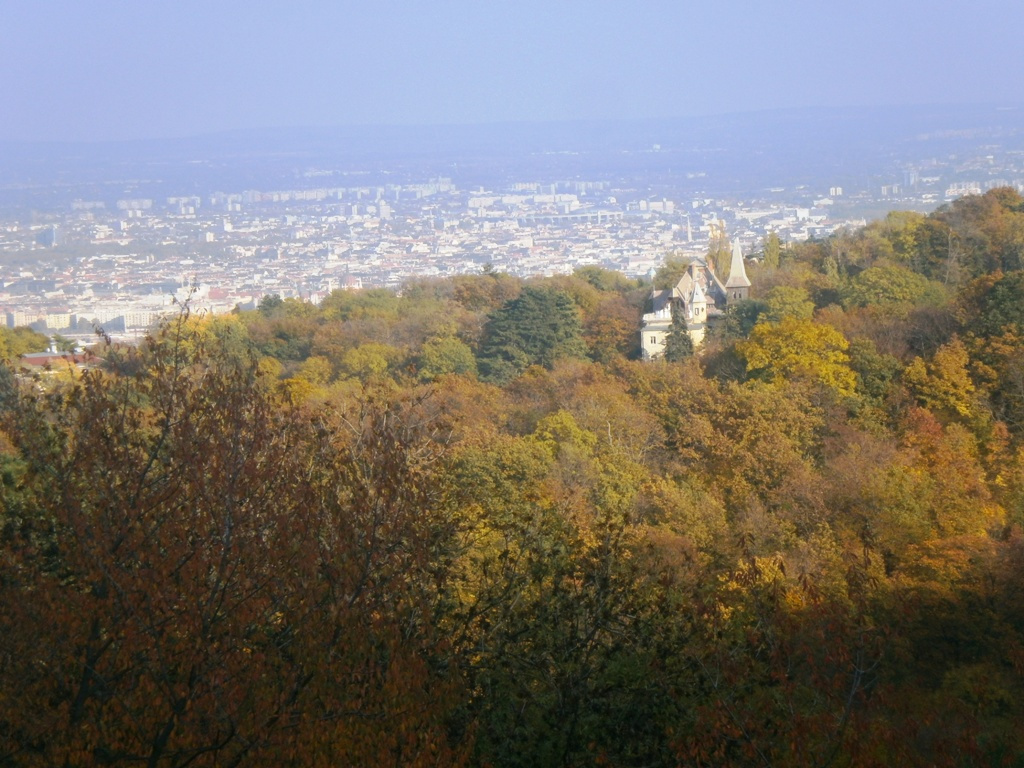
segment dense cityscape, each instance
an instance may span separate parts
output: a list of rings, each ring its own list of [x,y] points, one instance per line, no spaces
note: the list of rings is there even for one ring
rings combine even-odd
[[[453,177],[434,177],[419,182],[353,185],[351,173],[323,168],[305,169],[292,188],[149,197],[78,198],[58,208],[9,217],[0,230],[0,301],[9,327],[26,326],[88,342],[98,328],[117,338],[136,339],[187,299],[194,311],[218,313],[255,306],[263,296],[295,297],[317,303],[334,290],[401,286],[409,281],[494,270],[522,277],[566,273],[592,264],[635,277],[650,276],[669,253],[687,256],[705,255],[712,239],[720,235],[739,242],[746,257],[757,257],[766,234],[775,232],[783,242],[805,241],[863,225],[868,217],[899,209],[928,212],[953,199],[1005,185],[1024,190],[1024,152],[980,143],[970,155],[897,163],[881,185],[867,178],[853,188],[822,183],[751,191],[746,198],[700,193],[701,173],[687,174],[688,186],[645,188],[629,177],[543,181],[514,181],[489,188],[461,184]]]

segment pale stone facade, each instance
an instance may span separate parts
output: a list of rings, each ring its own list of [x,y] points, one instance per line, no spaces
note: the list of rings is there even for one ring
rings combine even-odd
[[[704,258],[698,258],[691,262],[688,269],[672,289],[653,290],[651,296],[651,311],[643,315],[641,331],[641,347],[643,359],[650,360],[664,356],[666,341],[672,325],[673,312],[684,312],[687,328],[695,349],[701,345],[706,335],[708,327],[723,317],[727,304],[748,298],[751,283],[746,275],[743,258],[739,243],[735,242],[733,246],[733,256],[728,280],[724,285]]]

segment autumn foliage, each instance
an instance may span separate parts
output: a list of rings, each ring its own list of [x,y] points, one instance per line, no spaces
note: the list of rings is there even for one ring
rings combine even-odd
[[[1024,747],[1024,534],[1024,299],[1019,240],[1024,203],[1008,189],[922,215],[906,213],[820,242],[772,246],[750,273],[759,294],[726,317],[694,355],[648,364],[630,358],[648,287],[599,269],[528,283],[495,273],[408,286],[403,292],[337,293],[319,307],[268,298],[257,311],[221,318],[179,317],[136,348],[97,345],[95,365],[72,375],[0,370],[0,763],[5,766],[378,766],[929,766],[1020,765]]]

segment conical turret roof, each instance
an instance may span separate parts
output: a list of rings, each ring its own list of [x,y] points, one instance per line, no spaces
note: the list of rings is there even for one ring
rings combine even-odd
[[[750,287],[751,283],[747,277],[745,271],[745,266],[740,244],[738,240],[734,240],[733,244],[732,257],[729,275],[726,285],[726,289],[745,287]]]

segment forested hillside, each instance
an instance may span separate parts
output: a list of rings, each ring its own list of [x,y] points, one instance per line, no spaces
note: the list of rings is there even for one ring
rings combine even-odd
[[[902,213],[823,241],[786,245],[770,239],[749,271],[754,298],[733,306],[702,348],[673,362],[636,360],[640,319],[650,287],[594,267],[563,277],[524,281],[495,273],[408,285],[401,291],[337,292],[318,306],[268,297],[256,311],[223,317],[180,316],[137,349],[98,344],[94,369],[31,378],[0,368],[0,766],[314,766],[1024,766],[1024,199],[1002,188],[925,215]],[[660,282],[681,265],[669,257]]]

